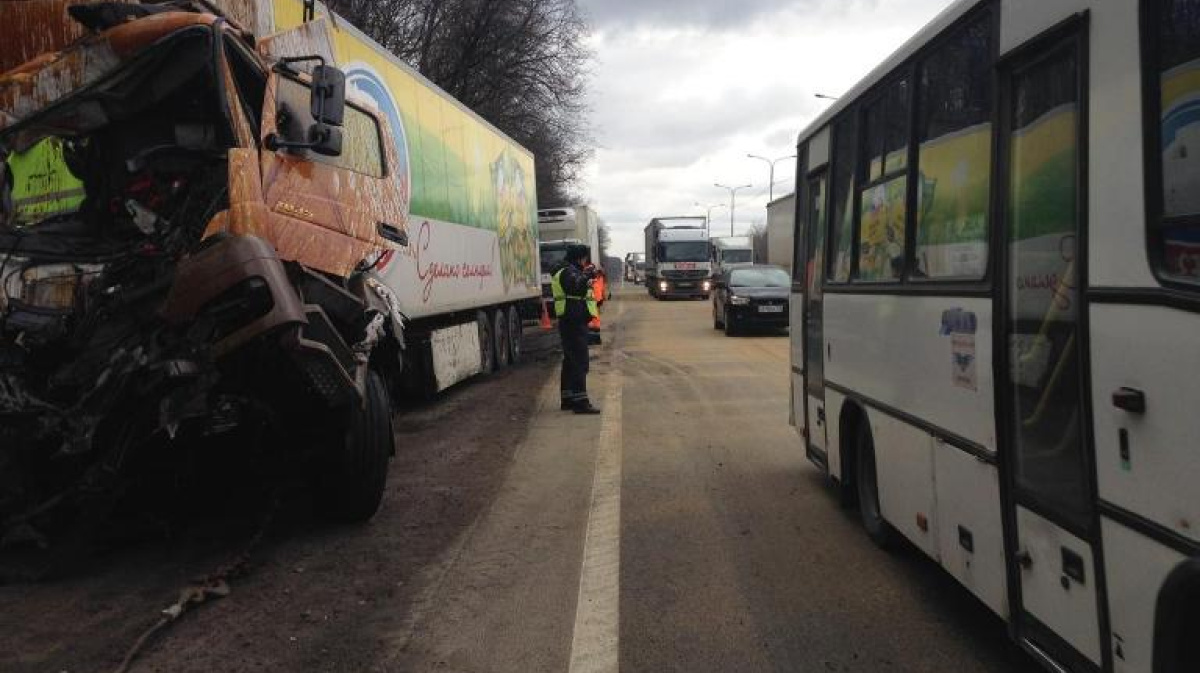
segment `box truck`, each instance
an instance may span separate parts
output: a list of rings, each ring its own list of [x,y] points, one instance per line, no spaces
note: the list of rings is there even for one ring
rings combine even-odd
[[[666,297],[698,297],[707,298],[711,289],[712,264],[710,257],[710,248],[704,217],[656,217],[644,229],[646,257],[645,278],[649,294],[658,299]]]
[[[0,462],[0,537],[47,541],[42,529],[75,512],[94,511],[126,481],[125,469],[156,450],[159,457],[243,441],[262,455],[310,471],[328,512],[343,520],[366,520],[378,508],[394,443],[391,402],[404,390],[430,393],[520,357],[517,303],[539,294],[533,156],[345,22],[313,15],[301,0],[78,4],[65,0],[0,1],[0,155],[7,174],[0,187]]]
[[[542,297],[548,299],[551,295],[550,290],[551,276],[564,262],[568,245],[581,244],[589,246],[593,260],[598,266],[600,262],[599,237],[599,229],[602,222],[593,209],[586,205],[549,208],[538,210],[538,235],[539,239]]]
[[[716,237],[711,239],[711,257],[713,264],[713,275],[718,276],[739,265],[747,265],[755,263],[753,243],[749,236],[734,236],[732,237]]]

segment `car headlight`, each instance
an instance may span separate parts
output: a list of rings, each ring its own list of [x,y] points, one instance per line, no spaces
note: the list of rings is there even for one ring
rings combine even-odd
[[[750,299],[747,297],[735,296],[737,295],[731,295],[729,299],[732,305],[747,305],[750,303]]]

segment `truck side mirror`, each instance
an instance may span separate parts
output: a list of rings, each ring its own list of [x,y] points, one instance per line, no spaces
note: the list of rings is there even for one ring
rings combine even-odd
[[[314,67],[312,73],[311,114],[316,123],[340,127],[343,123],[346,102],[345,79],[345,73],[336,67],[321,64]]]
[[[309,129],[308,147],[314,152],[326,156],[340,156],[342,152],[343,138],[342,129],[316,121]]]

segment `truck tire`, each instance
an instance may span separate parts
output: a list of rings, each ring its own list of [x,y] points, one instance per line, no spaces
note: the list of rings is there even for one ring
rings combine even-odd
[[[499,307],[492,312],[493,337],[495,364],[496,371],[506,368],[509,363],[510,348],[509,343],[508,316],[504,307]]]
[[[522,338],[524,325],[516,305],[509,307],[508,312],[509,340],[509,358],[510,364],[514,365],[519,364],[521,358]]]
[[[329,460],[324,461],[325,468],[319,476],[325,509],[333,519],[354,524],[368,520],[377,512],[384,493],[390,457],[394,454],[394,440],[391,405],[384,381],[378,373],[371,371],[367,375],[363,405],[355,405],[349,410],[338,445],[333,446]]]
[[[495,357],[493,331],[491,319],[486,311],[478,310],[476,320],[479,332],[480,352],[480,373],[485,375],[493,372],[495,368]]]

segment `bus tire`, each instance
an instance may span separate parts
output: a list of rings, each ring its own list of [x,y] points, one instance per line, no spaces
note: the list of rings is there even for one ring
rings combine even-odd
[[[494,354],[495,363],[494,368],[498,371],[507,367],[509,363],[510,348],[507,311],[502,307],[498,307],[492,315]]]
[[[888,549],[894,543],[895,531],[883,517],[879,499],[875,449],[869,425],[864,417],[859,425],[856,435],[855,480],[857,491],[860,518],[867,535],[879,548]]]
[[[495,360],[494,343],[492,322],[487,312],[479,309],[476,316],[476,321],[479,332],[480,352],[480,373],[486,375],[492,373],[495,368]]]
[[[348,411],[345,423],[337,425],[345,431],[340,434],[340,441],[335,442],[319,476],[321,493],[325,511],[336,520],[347,523],[356,523],[368,520],[378,511],[385,490],[389,461],[394,452],[394,440],[391,405],[384,381],[378,373],[369,371],[364,386],[365,399],[361,405],[354,404]]]
[[[520,363],[522,352],[522,348],[523,322],[516,305],[509,307],[507,312],[508,316],[508,327],[509,361],[512,366]]]

